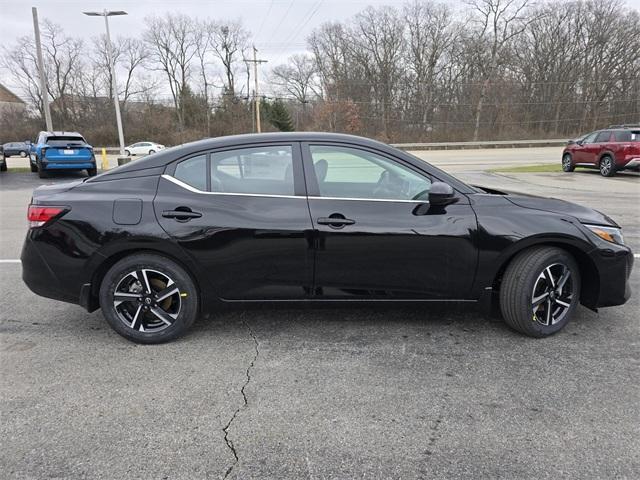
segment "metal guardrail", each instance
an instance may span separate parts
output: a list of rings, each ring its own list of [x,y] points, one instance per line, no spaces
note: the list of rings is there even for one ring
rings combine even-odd
[[[459,149],[488,148],[525,148],[547,146],[562,146],[567,144],[568,139],[546,139],[542,140],[510,140],[488,141],[464,142],[447,142],[425,143],[406,143],[392,144],[394,147],[405,150],[436,150]]]

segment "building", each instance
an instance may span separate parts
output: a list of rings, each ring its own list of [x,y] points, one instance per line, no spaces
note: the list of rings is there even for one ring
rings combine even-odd
[[[25,102],[7,88],[4,85],[0,84],[0,115],[8,113],[15,113],[13,112],[24,113],[26,110],[26,106]]]

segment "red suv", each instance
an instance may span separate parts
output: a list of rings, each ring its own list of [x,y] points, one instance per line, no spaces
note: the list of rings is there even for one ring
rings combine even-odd
[[[588,134],[576,140],[571,140],[562,153],[562,169],[566,172],[572,172],[577,167],[598,168],[603,176],[612,177],[617,171],[625,169],[640,170],[640,126],[628,126],[620,125]]]

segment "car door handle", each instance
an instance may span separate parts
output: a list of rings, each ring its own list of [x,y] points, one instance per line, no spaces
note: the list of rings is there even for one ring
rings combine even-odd
[[[317,219],[317,223],[321,225],[328,225],[334,228],[341,228],[347,225],[352,225],[356,223],[355,220],[344,218],[344,216],[339,216],[335,216],[325,217],[321,217]]]
[[[194,218],[198,218],[203,217],[201,213],[192,211],[186,207],[182,207],[183,209],[180,209],[181,207],[178,207],[179,209],[173,210],[166,210],[161,213],[164,218],[173,218],[179,221],[186,221],[190,220]]]

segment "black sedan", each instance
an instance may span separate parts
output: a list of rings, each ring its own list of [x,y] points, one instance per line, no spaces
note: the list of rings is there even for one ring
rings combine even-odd
[[[621,229],[613,220],[594,210],[554,199],[512,194],[470,186],[409,154],[368,139],[339,134],[291,133],[236,136],[204,140],[167,150],[83,181],[36,188],[28,215],[30,226],[22,252],[23,280],[36,294],[81,305],[89,311],[101,308],[106,319],[120,335],[142,344],[168,341],[185,332],[201,311],[211,311],[230,303],[253,302],[410,301],[419,302],[450,301],[475,302],[487,309],[498,305],[508,326],[528,335],[541,338],[563,329],[580,303],[591,309],[623,304],[630,297],[629,280],[634,255],[624,243]]]

